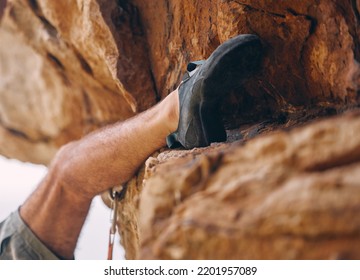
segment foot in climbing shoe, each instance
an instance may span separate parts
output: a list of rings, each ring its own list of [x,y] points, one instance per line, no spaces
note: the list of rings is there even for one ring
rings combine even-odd
[[[257,35],[243,34],[235,37],[221,44],[210,56],[207,60],[194,62],[188,64],[187,72],[184,77],[178,89],[179,95],[180,113],[180,117],[177,131],[169,135],[166,140],[169,147],[173,148],[180,145],[188,149],[207,146],[214,142],[221,142],[226,140],[226,133],[221,119],[219,105],[222,98],[231,90],[242,84],[248,77],[256,72],[260,67],[262,55],[262,43]]]

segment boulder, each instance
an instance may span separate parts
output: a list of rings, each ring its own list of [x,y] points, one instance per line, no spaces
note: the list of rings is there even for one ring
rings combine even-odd
[[[209,147],[190,150],[163,150],[149,158],[137,176],[128,183],[126,195],[119,205],[118,224],[127,259],[360,259],[360,219],[358,213],[360,205],[360,186],[359,182],[360,166],[360,111],[355,111],[340,116],[325,118],[291,129],[285,124],[276,131],[267,131],[254,139],[245,139],[229,143],[215,144]],[[108,196],[104,194],[104,200],[109,204]]]
[[[226,143],[218,143],[206,148],[190,150],[163,150],[152,156],[128,184],[126,195],[119,208],[118,223],[127,258],[196,259],[314,259],[359,258],[359,161],[359,121],[360,47],[360,1],[320,0],[316,1],[190,0],[179,1],[109,0],[9,0],[0,28],[0,155],[47,165],[61,146],[105,125],[124,120],[156,104],[177,86],[189,61],[207,58],[219,44],[236,35],[246,33],[257,34],[264,43],[264,58],[261,71],[238,88],[224,94],[224,101],[220,104],[228,136]]]
[[[185,1],[166,0],[153,1],[133,0],[129,1],[83,0],[76,1],[22,0],[10,0],[0,27],[0,53],[1,57],[0,78],[0,153],[8,157],[39,163],[48,164],[58,148],[69,141],[79,138],[97,128],[119,120],[124,120],[150,107],[176,88],[189,61],[204,59],[221,43],[237,34],[250,33],[260,35],[265,46],[263,67],[261,73],[247,82],[244,86],[226,94],[226,98],[222,105],[226,126],[230,129],[236,128],[245,123],[253,123],[280,117],[290,112],[304,112],[316,108],[340,111],[358,105],[359,65],[359,1],[268,1],[231,1],[227,0]]]

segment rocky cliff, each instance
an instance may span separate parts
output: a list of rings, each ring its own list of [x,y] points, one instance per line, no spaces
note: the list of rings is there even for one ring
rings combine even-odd
[[[10,0],[0,30],[0,154],[22,160],[47,164],[60,146],[106,124],[125,119],[155,104],[177,86],[188,61],[206,58],[219,44],[237,34],[250,33],[260,35],[265,47],[262,71],[241,88],[229,93],[221,106],[228,131],[228,141],[204,149],[163,151],[149,159],[136,178],[129,182],[125,199],[120,206],[119,219],[120,233],[128,258],[291,258],[360,258],[360,221],[357,213],[360,207],[360,187],[358,178],[360,163],[359,122],[360,116],[356,109],[359,105],[360,61],[360,1],[321,0],[315,1],[238,1],[216,0],[197,1],[91,0]]]

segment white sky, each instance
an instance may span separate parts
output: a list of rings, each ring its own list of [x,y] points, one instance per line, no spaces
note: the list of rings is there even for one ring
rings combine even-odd
[[[9,214],[17,209],[31,193],[47,172],[46,166],[25,163],[15,160],[8,160],[0,155],[0,221],[4,220]],[[76,259],[104,260],[107,258],[108,236],[110,225],[110,210],[105,206],[100,197],[96,197],[93,201],[90,212],[81,234],[75,254]],[[124,259],[124,252],[120,245],[114,248],[114,259]],[[119,245],[119,240],[114,241]]]

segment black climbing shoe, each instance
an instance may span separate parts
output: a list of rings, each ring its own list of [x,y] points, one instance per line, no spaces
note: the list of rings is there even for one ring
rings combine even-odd
[[[184,77],[179,87],[180,118],[177,131],[169,135],[166,140],[169,147],[174,148],[181,145],[188,149],[207,146],[214,142],[221,142],[226,140],[226,133],[222,121],[220,113],[220,101],[229,91],[236,88],[243,83],[245,79],[256,72],[260,67],[262,55],[262,43],[257,35],[244,34],[235,37],[225,42],[216,49],[207,60],[194,62],[188,64],[187,72]]]

